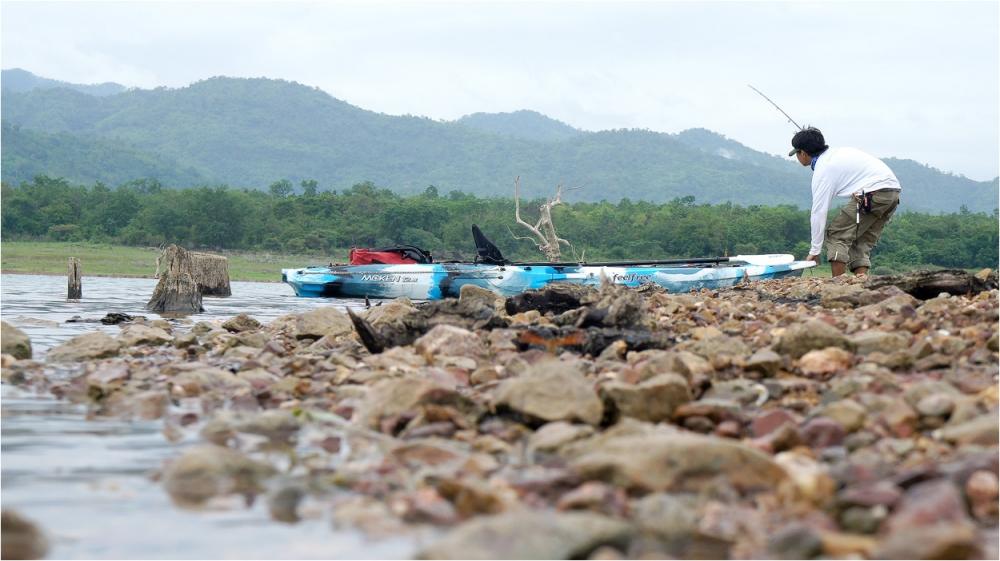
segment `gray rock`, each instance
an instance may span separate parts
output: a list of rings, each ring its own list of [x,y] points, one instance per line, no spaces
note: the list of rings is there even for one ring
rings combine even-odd
[[[30,359],[32,356],[32,351],[30,339],[23,331],[6,322],[0,322],[0,352],[11,355],[18,359]]]
[[[563,446],[577,440],[588,437],[594,434],[594,429],[586,425],[572,424],[562,421],[556,421],[544,425],[529,436],[528,449],[532,451],[545,453],[554,452]]]
[[[655,534],[667,540],[683,539],[699,532],[699,502],[696,496],[682,494],[650,493],[633,504],[633,517],[641,530]]]
[[[850,308],[857,304],[861,299],[863,293],[868,292],[859,285],[849,284],[840,284],[830,283],[820,287],[818,294],[821,306],[831,308]]]
[[[768,539],[768,552],[774,559],[811,559],[816,557],[822,552],[823,544],[820,536],[817,531],[803,524],[793,524],[779,530]]]
[[[710,363],[699,355],[686,351],[673,351],[650,350],[637,353],[633,352],[627,355],[629,363],[634,364],[641,380],[649,379],[658,375],[668,373],[680,373],[688,379],[693,377],[710,374],[715,370]]]
[[[300,420],[288,410],[280,409],[273,409],[250,415],[240,416],[234,424],[234,429],[239,432],[263,436],[274,442],[286,442],[291,440],[298,432],[301,426]]]
[[[470,399],[430,379],[414,377],[404,377],[380,381],[371,388],[356,414],[356,418],[362,425],[379,430],[383,420],[408,415],[415,415],[425,406],[431,405],[451,407],[471,423],[482,413],[482,408]]]
[[[2,534],[0,538],[0,556],[4,559],[39,559],[44,558],[49,548],[49,544],[44,534],[35,523],[16,512],[11,510],[4,509],[0,515],[0,526]]]
[[[833,420],[842,426],[845,431],[849,433],[857,430],[863,427],[867,416],[866,409],[859,403],[851,399],[846,399],[833,402],[827,405],[823,409],[823,415]]]
[[[555,360],[547,360],[531,366],[522,376],[506,380],[500,385],[496,393],[495,403],[509,408],[520,413],[545,421],[580,421],[596,426],[601,420],[603,413],[603,406],[601,401],[590,382],[586,380],[578,363]]]
[[[723,335],[716,335],[718,336],[708,337],[694,341],[690,341],[679,346],[679,350],[684,350],[688,351],[712,361],[722,356],[735,357],[741,357],[750,353],[750,349],[744,342],[739,339]]]
[[[488,289],[474,285],[466,284],[461,287],[459,298],[460,303],[475,304],[491,308],[495,308],[499,300],[503,300],[503,297],[499,296]]]
[[[738,403],[742,405],[748,405],[756,403],[763,404],[768,396],[768,390],[764,385],[755,380],[744,378],[734,378],[736,379],[713,382],[712,386],[702,395],[702,399],[723,400]]]
[[[496,515],[477,517],[459,526],[419,553],[420,559],[575,559],[586,558],[589,553],[603,545],[615,545],[624,546],[632,533],[630,527],[625,523],[603,515],[587,512],[568,512],[517,510]]]
[[[352,323],[347,314],[336,307],[330,306],[315,309],[299,315],[295,323],[296,337],[300,339],[306,338],[319,339],[325,336],[335,337],[352,333],[354,328]]]
[[[757,351],[750,356],[745,365],[745,369],[749,371],[758,372],[768,377],[776,374],[783,364],[783,360],[781,356],[770,348],[765,348]]]
[[[885,510],[877,507],[851,506],[841,511],[840,518],[841,526],[846,530],[852,533],[861,534],[872,534],[876,532],[884,517],[879,515]]]
[[[953,400],[962,394],[950,384],[944,381],[934,380],[928,380],[913,384],[905,390],[903,396],[908,405],[915,408],[925,398],[929,396],[944,396],[951,397]]]
[[[367,321],[374,327],[379,327],[385,325],[397,325],[402,323],[405,318],[418,311],[407,298],[397,298],[383,305],[370,308],[363,313],[363,317]]]
[[[813,319],[802,323],[793,324],[786,329],[775,349],[779,352],[797,358],[801,357],[811,350],[817,350],[829,347],[835,347],[853,351],[853,345],[839,330],[820,320]]]
[[[261,328],[262,327],[261,323],[254,318],[245,313],[242,313],[232,318],[231,318],[223,323],[221,327],[228,331],[236,333],[240,333],[248,331],[253,331]]]
[[[131,324],[123,327],[121,332],[118,337],[124,347],[130,347],[138,345],[161,345],[171,343],[174,337],[163,329],[140,324]]]
[[[1000,438],[1000,430],[996,413],[988,413],[971,420],[955,425],[949,425],[935,432],[935,436],[946,441],[961,445],[970,444],[990,445],[995,446]]]
[[[75,362],[93,359],[105,358],[115,356],[119,353],[122,343],[103,332],[98,331],[77,336],[62,344],[50,350],[46,357],[48,361],[57,362]]]
[[[867,330],[855,334],[850,337],[851,343],[855,345],[857,354],[862,355],[866,355],[876,351],[888,354],[897,351],[903,350],[909,348],[909,337],[901,333],[895,333],[876,330]]]
[[[171,378],[173,384],[183,389],[186,396],[196,396],[212,390],[218,390],[233,391],[239,389],[251,390],[251,386],[249,382],[236,376],[227,370],[202,364],[194,363],[190,367],[186,368]]]
[[[474,357],[484,354],[486,349],[484,342],[473,332],[463,328],[445,324],[441,324],[433,327],[425,334],[416,340],[413,345],[417,353],[426,357],[443,356]]]
[[[921,416],[928,417],[945,417],[951,414],[955,407],[955,399],[953,396],[941,394],[939,394],[925,396],[916,403],[915,409]]]
[[[586,479],[600,479],[626,488],[652,491],[699,490],[721,476],[730,485],[743,490],[774,489],[788,480],[786,471],[765,454],[733,440],[687,433],[668,434],[660,430],[648,434],[615,438],[594,439],[591,446],[581,443],[581,453],[570,460],[570,464]]]
[[[301,486],[293,485],[287,485],[281,487],[277,490],[269,495],[268,500],[268,508],[272,519],[282,522],[289,523],[294,523],[300,520],[298,509],[299,505],[306,494],[305,490]]]
[[[187,449],[182,456],[172,461],[165,469],[163,475],[163,485],[175,504],[185,507],[196,507],[215,496],[234,494],[252,496],[262,492],[262,481],[276,472],[271,466],[251,459],[241,453],[222,446],[202,445]]]
[[[670,419],[677,405],[691,401],[691,392],[685,379],[677,374],[662,374],[638,384],[630,384],[618,382],[612,382],[601,387],[601,393],[607,403],[611,403],[620,415],[654,423]]]

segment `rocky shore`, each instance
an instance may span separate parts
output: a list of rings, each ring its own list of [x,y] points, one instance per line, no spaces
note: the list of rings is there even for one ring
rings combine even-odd
[[[94,415],[163,420],[164,437],[173,441],[196,432],[203,443],[187,448],[153,475],[179,508],[241,508],[255,500],[265,500],[275,524],[316,517],[378,537],[411,533],[424,537],[421,558],[998,558],[998,294],[994,277],[985,272],[986,291],[919,299],[897,287],[856,278],[767,280],[726,290],[681,294],[607,286],[599,290],[560,286],[506,300],[468,286],[459,299],[419,304],[397,299],[351,315],[335,305],[280,318],[264,326],[248,315],[180,327],[161,319],[125,322],[117,336],[89,332],[51,350],[42,362],[31,359],[30,340],[4,324],[3,381],[89,405]],[[4,558],[11,539],[38,555],[44,538],[32,522],[3,525]]]

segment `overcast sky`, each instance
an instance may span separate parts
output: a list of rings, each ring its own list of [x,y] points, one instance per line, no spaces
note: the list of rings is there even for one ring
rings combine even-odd
[[[793,129],[783,116],[746,87],[749,82],[765,92],[801,124],[820,126],[831,145],[852,145],[877,155],[909,158],[981,181],[997,177],[1000,164],[1000,43],[998,2],[646,3],[551,2],[547,3],[421,2],[197,2],[1,2],[2,68],[23,68],[41,76],[79,83],[117,82],[132,87],[181,87],[213,75],[280,78],[315,86],[358,107],[391,114],[409,114],[449,120],[471,113],[532,109],[582,129],[640,128],[671,133],[702,126],[764,152],[786,154]]]

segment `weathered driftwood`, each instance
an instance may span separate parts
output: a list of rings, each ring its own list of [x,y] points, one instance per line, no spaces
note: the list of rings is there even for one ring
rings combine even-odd
[[[546,259],[551,262],[557,262],[561,260],[561,254],[560,243],[572,248],[571,244],[566,240],[558,237],[551,217],[552,207],[562,204],[561,197],[563,189],[562,185],[558,185],[555,197],[548,200],[539,207],[540,215],[538,222],[533,226],[520,218],[519,203],[519,175],[515,180],[515,219],[518,224],[525,227],[532,233],[532,237],[517,236],[510,232],[515,239],[529,239],[535,243],[540,251],[544,254]]]
[[[82,299],[82,270],[80,260],[74,257],[70,257],[68,261],[68,292],[67,299]]]
[[[228,268],[228,259],[222,256],[201,252],[194,252],[189,252],[193,262],[193,269],[192,273],[202,295],[207,296],[226,297],[231,296],[230,278]],[[165,250],[162,250],[156,261],[156,271],[154,277],[159,279],[161,264],[165,256]]]
[[[998,288],[996,271],[984,270],[975,275],[959,269],[948,269],[932,271],[916,271],[898,275],[875,276],[865,283],[865,288],[876,289],[891,285],[895,286],[915,297],[924,300],[936,297],[943,292],[955,295],[975,294],[987,290]]]
[[[161,276],[150,300],[145,308],[154,312],[194,313],[204,311],[202,304],[202,296],[193,274],[194,268],[193,260],[189,252],[175,245],[170,245],[164,251],[162,256],[166,264],[165,270]]]

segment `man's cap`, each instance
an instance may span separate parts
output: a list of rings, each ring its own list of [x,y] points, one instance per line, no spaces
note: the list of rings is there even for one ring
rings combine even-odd
[[[808,127],[798,131],[793,137],[791,141],[793,148],[789,153],[790,157],[796,155],[797,152],[803,151],[813,156],[820,154],[828,148],[825,142],[824,136],[820,130],[814,127]]]

